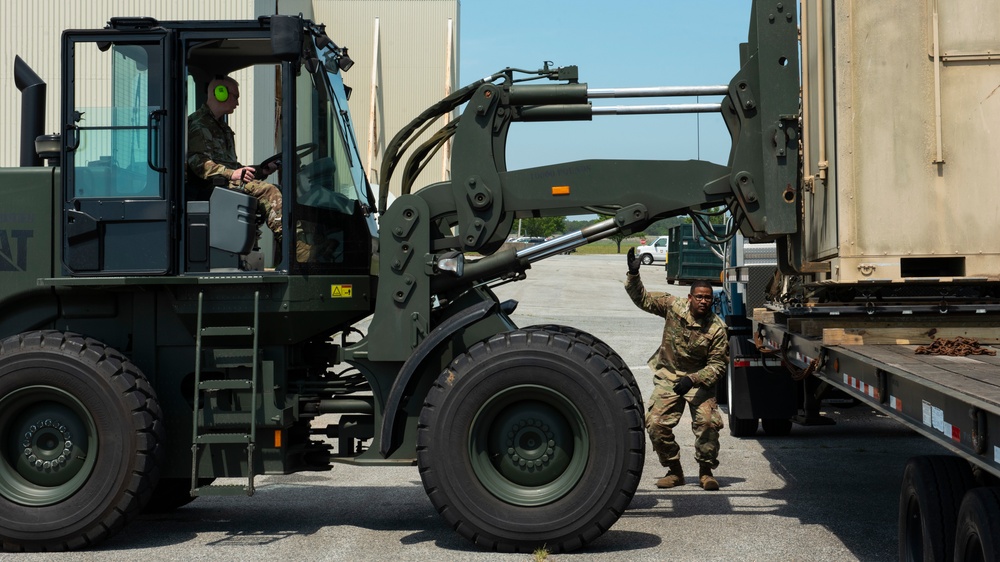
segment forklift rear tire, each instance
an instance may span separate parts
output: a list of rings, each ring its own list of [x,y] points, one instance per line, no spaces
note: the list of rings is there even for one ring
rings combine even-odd
[[[994,487],[975,488],[967,492],[962,502],[958,516],[954,556],[955,562],[968,562],[994,560],[1000,559],[1000,488]]]
[[[192,502],[197,498],[190,495],[191,483],[191,478],[161,478],[148,501],[143,509],[143,513],[150,514],[160,514],[169,513]],[[201,478],[197,481],[199,487],[207,486],[214,482],[215,478]]]
[[[961,457],[942,455],[938,456],[920,456],[911,458],[905,467],[901,489],[898,521],[899,561],[947,560],[955,548],[955,533],[959,509],[966,492],[975,486],[970,464]]]
[[[642,414],[627,383],[603,356],[581,340],[545,330],[533,329],[501,333],[475,345],[452,362],[429,391],[419,419],[416,450],[421,478],[431,501],[450,526],[482,548],[504,552],[530,552],[543,547],[552,553],[574,550],[596,538],[614,524],[628,506],[639,484],[645,456],[645,436]]]
[[[137,367],[115,350],[87,337],[55,331],[36,331],[9,337],[0,343],[0,537],[4,551],[46,551],[74,549],[94,545],[117,532],[140,511],[158,480],[164,434],[161,410],[152,387]]]

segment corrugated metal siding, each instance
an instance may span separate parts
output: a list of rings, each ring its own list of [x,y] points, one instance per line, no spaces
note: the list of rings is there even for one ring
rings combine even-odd
[[[380,154],[396,132],[425,109],[446,95],[447,50],[448,22],[452,22],[452,45],[451,84],[458,88],[459,1],[453,0],[313,0],[316,20],[326,24],[328,33],[338,45],[347,46],[355,65],[344,77],[345,83],[353,89],[350,105],[362,158],[366,159],[370,122],[371,86],[375,23],[378,18],[381,39],[379,75],[381,79],[380,113],[376,119],[378,126],[377,144]],[[442,154],[438,152],[416,184],[417,188],[448,178],[442,172]],[[390,186],[393,193],[399,194],[399,173]],[[431,133],[445,122],[439,119]],[[369,174],[374,184],[378,182],[377,175]],[[372,166],[377,170],[381,159]]]
[[[0,143],[0,166],[17,166],[19,162],[18,133],[20,129],[21,104],[20,93],[14,84],[13,71],[14,56],[19,55],[47,84],[46,132],[58,132],[60,110],[61,34],[64,29],[102,29],[111,17],[128,16],[147,16],[165,20],[197,19],[208,20],[231,19],[254,19],[255,0],[147,0],[140,2],[132,0],[69,1],[63,0],[5,0],[0,6],[0,17],[8,23],[0,40],[0,114],[6,133],[5,142]],[[232,125],[239,134],[238,147],[249,147],[252,136],[252,117],[253,95],[248,87],[241,100],[242,107],[232,117]],[[109,81],[95,77],[94,88],[108,87]],[[234,76],[243,83],[250,81],[250,74]]]
[[[445,96],[448,21],[452,22],[451,84],[458,87],[459,0],[313,0],[314,20],[327,24],[327,31],[337,44],[348,46],[356,65],[344,78],[353,91],[350,107],[363,160],[368,144],[372,60],[375,18],[379,18],[381,31],[381,97],[378,141],[380,154],[392,135],[419,113]],[[10,25],[0,40],[0,118],[6,126],[8,140],[0,145],[0,166],[18,166],[19,154],[16,132],[20,130],[20,97],[13,80],[13,55],[20,55],[47,84],[46,133],[59,130],[60,76],[60,45],[62,29],[102,29],[112,16],[146,16],[162,19],[254,19],[257,13],[273,13],[274,0],[105,0],[68,2],[64,0],[7,0],[0,4],[0,14],[9,22],[32,22],[30,26]],[[242,86],[241,107],[230,117],[242,161],[257,161],[269,155],[261,142],[254,154],[254,91],[251,71],[233,74]],[[441,153],[427,167],[416,187],[444,179]],[[278,3],[284,13],[293,8],[294,13],[304,12],[301,1],[282,0]],[[107,86],[107,81],[94,75],[96,92]],[[270,137],[271,122],[261,123]],[[398,182],[392,190],[398,194]]]

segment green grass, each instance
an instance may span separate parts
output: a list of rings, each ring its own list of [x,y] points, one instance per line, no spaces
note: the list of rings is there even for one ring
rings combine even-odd
[[[581,255],[586,255],[617,254],[617,246],[615,242],[611,240],[601,240],[583,246],[576,249],[575,253]],[[627,252],[629,247],[635,247],[639,245],[638,239],[627,239],[622,242],[620,255],[624,256]]]
[[[631,238],[622,241],[621,246],[621,251],[617,252],[618,248],[615,242],[607,239],[594,242],[575,249],[574,255],[619,255],[623,256],[627,254],[628,248],[632,247],[636,247],[640,245],[638,238]]]

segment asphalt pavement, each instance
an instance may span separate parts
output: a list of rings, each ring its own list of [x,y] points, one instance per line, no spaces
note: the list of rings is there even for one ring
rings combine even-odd
[[[642,482],[627,511],[610,530],[579,552],[549,555],[547,560],[562,562],[645,560],[875,561],[897,559],[897,505],[903,466],[911,455],[943,453],[936,445],[869,408],[859,405],[841,410],[828,409],[824,412],[837,421],[836,426],[794,427],[789,437],[737,439],[722,431],[718,492],[704,492],[691,477],[683,487],[660,491],[652,483],[664,473],[648,445]],[[533,555],[483,552],[451,530],[426,498],[416,467],[389,468],[336,465],[328,472],[258,477],[255,497],[205,497],[167,515],[143,515],[99,548],[57,555],[61,562],[81,560],[267,560],[532,561]],[[660,341],[662,319],[640,311],[624,292],[625,256],[569,255],[553,257],[533,265],[526,280],[496,288],[499,297],[520,301],[513,318],[521,326],[548,323],[568,325],[594,334],[613,347],[629,365],[647,399],[653,386],[646,362]],[[666,284],[662,263],[641,269],[647,289],[686,295],[688,288]],[[686,475],[697,475],[688,413],[677,430]],[[0,554],[0,560],[53,560],[53,554]]]

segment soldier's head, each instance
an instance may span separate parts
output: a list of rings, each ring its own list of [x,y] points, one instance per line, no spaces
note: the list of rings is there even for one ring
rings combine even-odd
[[[207,103],[216,118],[220,118],[224,115],[232,114],[235,109],[239,104],[240,91],[238,82],[229,76],[215,76],[209,83],[207,95]]]
[[[713,300],[713,290],[711,285],[708,281],[702,280],[696,280],[692,282],[688,297],[689,303],[689,309],[694,316],[699,317],[706,315],[711,308]]]

